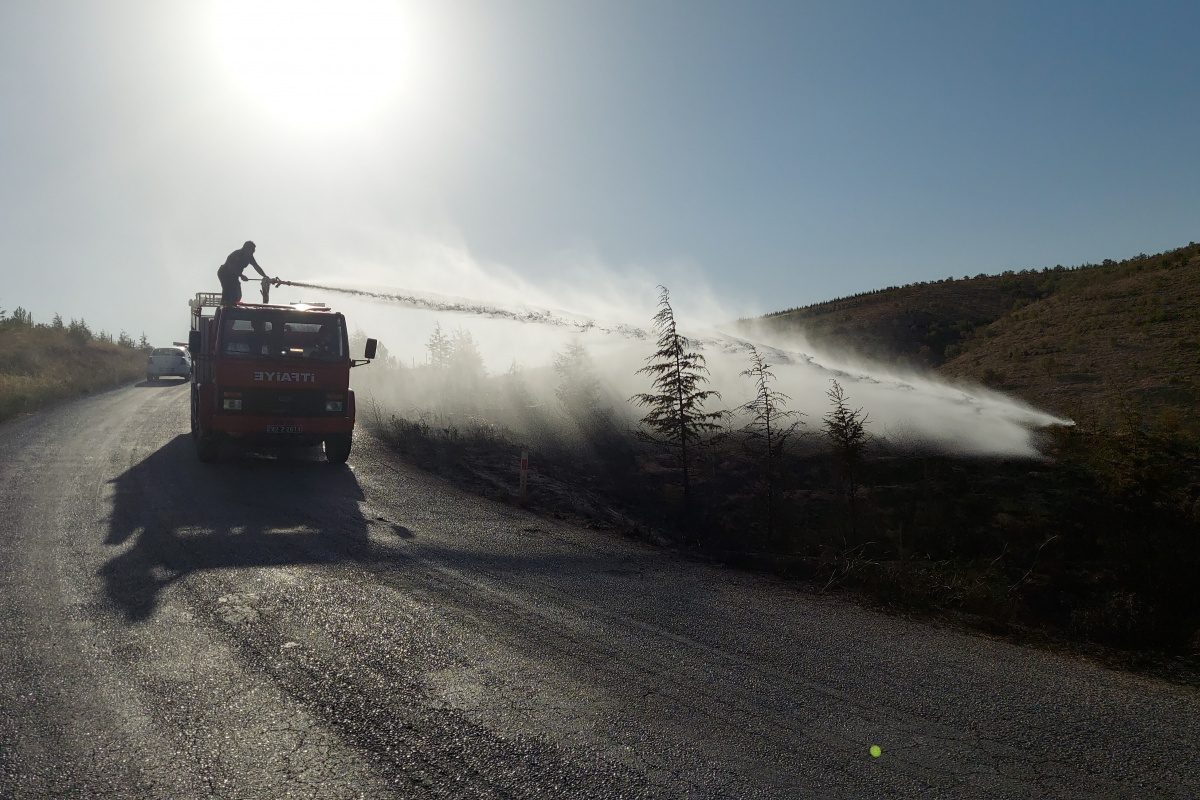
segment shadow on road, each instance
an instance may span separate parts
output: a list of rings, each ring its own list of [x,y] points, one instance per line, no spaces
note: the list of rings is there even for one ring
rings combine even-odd
[[[153,380],[144,380],[135,384],[133,388],[172,388],[181,386],[189,382],[189,378],[177,379],[160,378]]]
[[[134,538],[134,545],[108,561],[100,570],[108,596],[131,622],[143,621],[153,613],[163,589],[188,574],[202,570],[324,563],[365,558],[369,550],[367,524],[358,506],[363,494],[353,473],[347,466],[336,466],[304,456],[248,457],[211,464],[198,463],[190,436],[184,433],[112,481],[115,493],[105,544],[119,547]]]
[[[198,461],[190,434],[181,434],[112,481],[114,493],[105,544],[121,550],[100,568],[107,598],[131,624],[153,616],[164,590],[178,580],[198,571],[353,562],[369,570],[390,569],[410,559],[385,543],[371,543],[368,529],[373,525],[398,541],[414,541],[418,536],[401,521],[364,517],[359,503],[365,497],[351,468],[327,463],[314,448],[303,448],[269,457],[251,454],[206,465]],[[501,576],[552,576],[561,580],[580,580],[593,584],[638,578],[649,565],[614,558],[611,553],[546,548],[535,528],[527,548],[470,537],[449,545],[424,542],[419,557],[459,573],[481,572]],[[447,602],[459,602],[455,588]]]

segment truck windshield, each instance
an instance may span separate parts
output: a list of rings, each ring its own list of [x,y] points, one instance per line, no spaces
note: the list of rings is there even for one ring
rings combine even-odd
[[[310,359],[329,361],[344,361],[347,350],[344,325],[340,316],[308,312],[266,311],[237,309],[227,313],[222,324],[220,350],[224,355],[235,356]]]

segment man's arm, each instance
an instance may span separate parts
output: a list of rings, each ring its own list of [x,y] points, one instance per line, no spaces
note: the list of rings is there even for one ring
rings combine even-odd
[[[258,273],[264,278],[270,279],[269,277],[257,263],[253,255],[250,255],[249,260],[249,264],[253,266]]]

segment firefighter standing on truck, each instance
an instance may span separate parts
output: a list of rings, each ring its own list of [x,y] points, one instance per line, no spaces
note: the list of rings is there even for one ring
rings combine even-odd
[[[253,241],[246,241],[242,247],[230,253],[224,264],[219,267],[217,274],[222,287],[221,306],[235,306],[240,302],[242,295],[240,282],[250,280],[241,274],[247,266],[253,266],[258,273],[265,279],[277,282],[277,279],[270,278],[255,261],[254,254],[256,247]]]

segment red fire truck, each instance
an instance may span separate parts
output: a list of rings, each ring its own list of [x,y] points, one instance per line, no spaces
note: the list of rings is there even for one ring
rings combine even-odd
[[[191,379],[191,430],[200,461],[215,461],[226,444],[256,447],[322,445],[328,462],[343,464],[350,454],[355,416],[354,394],[349,388],[349,369],[369,363],[376,355],[377,340],[367,338],[364,359],[350,359],[345,318],[320,305],[275,305],[243,304],[222,308],[219,294],[200,293],[191,302],[191,327],[188,344],[193,360]]]

